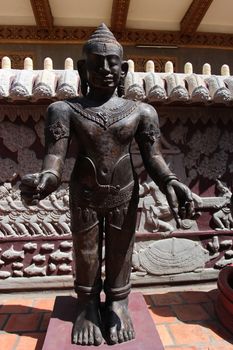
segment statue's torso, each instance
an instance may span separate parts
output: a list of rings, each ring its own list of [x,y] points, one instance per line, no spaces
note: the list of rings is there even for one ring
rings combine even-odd
[[[131,143],[134,137],[138,125],[137,106],[135,102],[131,101],[127,101],[119,98],[120,107],[118,112],[117,107],[115,103],[116,112],[110,115],[111,111],[100,108],[84,108],[80,113],[79,111],[72,113],[71,121],[73,137],[77,140],[78,144],[79,154],[75,168],[76,175],[84,158],[88,158],[95,168],[98,181],[102,184],[110,184],[114,179],[114,172],[123,165],[124,171],[124,177],[127,177],[127,170],[132,175],[132,167],[129,153]],[[80,108],[80,105],[74,104],[74,107]],[[106,123],[102,121],[106,116]],[[102,117],[97,117],[99,113]],[[84,110],[85,115],[82,114]]]
[[[78,103],[70,104],[72,111],[71,120],[72,136],[78,141],[78,155],[74,169],[71,178],[71,187],[75,191],[82,191],[88,195],[95,192],[100,199],[110,192],[110,196],[117,197],[118,192],[126,188],[133,188],[135,177],[130,154],[130,147],[136,131],[139,119],[137,109],[137,103],[118,98],[109,108],[84,108]]]

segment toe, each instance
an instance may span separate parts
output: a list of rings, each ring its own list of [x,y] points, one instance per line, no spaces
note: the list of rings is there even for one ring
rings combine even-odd
[[[128,331],[128,336],[129,340],[133,339],[133,336],[132,331]]]
[[[77,344],[81,345],[82,343],[83,338],[82,333],[83,332],[79,332],[77,336]]]
[[[89,327],[88,336],[88,345],[94,345],[94,331],[92,326],[90,329]]]
[[[85,329],[83,332],[83,339],[82,344],[84,345],[88,345],[88,329]]]
[[[100,329],[94,329],[94,345],[100,345],[102,342],[102,336],[99,330]]]
[[[78,338],[77,332],[75,332],[77,331],[73,332],[72,339],[73,343],[76,344],[77,344]]]
[[[122,332],[122,330],[118,332],[118,342],[120,343],[124,342],[123,330]]]
[[[124,341],[128,341],[129,339],[128,332],[125,330],[123,333],[124,337]]]
[[[109,339],[111,344],[117,344],[118,342],[117,334],[116,329],[116,327],[115,327],[111,329],[110,330]]]

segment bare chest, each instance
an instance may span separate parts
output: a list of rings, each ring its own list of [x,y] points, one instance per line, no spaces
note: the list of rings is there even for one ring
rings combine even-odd
[[[90,144],[101,147],[107,143],[110,147],[115,144],[128,145],[132,140],[136,131],[137,119],[136,104],[131,101],[127,101],[119,105],[115,104],[110,108],[83,108],[78,105],[72,107],[76,107],[76,113],[73,114],[72,120],[74,133],[83,144]]]

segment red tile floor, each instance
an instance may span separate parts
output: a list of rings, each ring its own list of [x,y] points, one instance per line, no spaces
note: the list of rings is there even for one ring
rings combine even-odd
[[[217,294],[216,283],[208,284],[187,286],[159,287],[148,288],[141,289],[146,301],[150,313],[155,323],[165,349],[166,350],[233,350],[233,335],[226,331],[217,320],[214,310],[214,303]],[[73,292],[61,291],[63,292],[49,292],[1,294],[0,299],[0,350],[41,350],[56,295],[73,294]]]

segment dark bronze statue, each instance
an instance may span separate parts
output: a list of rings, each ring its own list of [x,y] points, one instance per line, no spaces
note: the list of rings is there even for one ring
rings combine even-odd
[[[21,183],[22,198],[29,204],[34,204],[58,188],[68,147],[72,137],[78,141],[78,151],[75,164],[70,181],[70,196],[71,226],[74,246],[76,270],[75,289],[78,295],[78,314],[72,333],[73,342],[82,345],[101,344],[104,334],[109,344],[121,343],[132,339],[136,336],[128,310],[128,296],[130,292],[130,283],[131,261],[133,247],[138,200],[138,181],[132,163],[130,151],[131,142],[136,138],[147,172],[165,194],[178,225],[183,217],[193,216],[193,202],[191,191],[184,185],[178,181],[176,177],[169,169],[160,153],[159,142],[160,133],[157,114],[154,108],[147,104],[131,101],[118,96],[122,94],[122,84],[128,68],[127,62],[122,61],[123,51],[121,46],[103,23],[92,35],[84,47],[85,60],[77,62],[82,83],[82,96],[72,100],[52,103],[48,108],[45,131],[46,153],[41,172],[25,176]],[[101,276],[103,237],[105,241],[105,280],[103,286]],[[100,293],[103,289],[106,295],[104,310],[104,317],[100,318]]]

